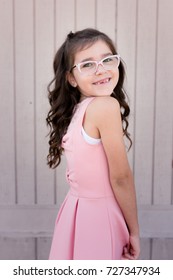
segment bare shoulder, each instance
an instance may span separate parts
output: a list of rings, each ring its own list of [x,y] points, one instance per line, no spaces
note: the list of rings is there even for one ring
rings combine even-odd
[[[95,97],[93,101],[92,103],[91,101],[91,106],[94,105],[92,106],[97,106],[103,108],[109,108],[117,106],[119,107],[119,102],[114,97],[110,96],[105,96],[101,97]]]
[[[110,115],[110,118],[112,115],[119,114],[120,112],[120,107],[119,103],[114,97],[108,96],[104,96],[102,97],[95,97],[91,103],[89,105],[87,109],[87,114],[90,116],[95,118],[96,119],[102,119],[106,117],[107,119]]]

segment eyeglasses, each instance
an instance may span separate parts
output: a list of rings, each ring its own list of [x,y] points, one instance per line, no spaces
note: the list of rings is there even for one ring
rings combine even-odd
[[[109,56],[108,56],[99,61],[88,61],[82,62],[77,64],[72,67],[70,72],[75,68],[77,68],[80,73],[86,75],[91,75],[97,72],[98,68],[99,65],[103,65],[101,66],[106,70],[112,70],[118,68],[118,67],[120,63],[120,56],[118,55],[111,55]]]

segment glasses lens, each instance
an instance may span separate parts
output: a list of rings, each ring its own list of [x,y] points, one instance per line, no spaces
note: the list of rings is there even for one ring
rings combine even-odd
[[[86,74],[93,74],[96,70],[97,63],[93,61],[86,61],[88,62],[84,62],[79,64],[80,70],[81,73]]]
[[[80,63],[77,66],[79,71],[83,74],[90,75],[94,74],[97,70],[99,64],[100,66],[100,64],[105,68],[103,69],[109,70],[114,69],[118,67],[120,62],[120,57],[117,55],[112,55],[105,58],[99,62],[93,61],[88,61]]]
[[[102,61],[104,68],[108,70],[110,69],[117,68],[119,66],[119,62],[120,62],[119,56],[114,55],[116,56],[111,56],[107,57]]]

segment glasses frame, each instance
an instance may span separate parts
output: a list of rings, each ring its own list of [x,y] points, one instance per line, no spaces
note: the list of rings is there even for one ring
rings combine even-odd
[[[115,54],[117,55],[110,55],[105,57],[99,61],[90,60],[82,62],[79,63],[74,65],[71,69],[70,71],[71,73],[73,69],[76,68],[77,68],[80,73],[83,74],[80,68],[81,65],[87,63],[95,63],[96,65],[96,70],[91,74],[95,74],[97,72],[99,64],[100,65],[102,65],[102,67],[106,70],[104,65],[103,65],[103,61],[106,59],[114,57],[114,58],[118,58],[118,62],[117,67],[118,69],[120,62],[121,58],[119,54]]]

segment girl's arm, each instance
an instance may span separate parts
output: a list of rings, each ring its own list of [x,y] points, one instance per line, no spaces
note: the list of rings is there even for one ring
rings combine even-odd
[[[119,104],[117,100],[111,97],[100,97],[95,99],[91,108],[92,114],[92,120],[94,120],[94,124],[98,130],[100,134],[109,165],[110,180],[114,194],[124,216],[129,231],[130,237],[128,248],[124,248],[124,252],[123,257],[126,259],[138,259],[140,251],[139,238],[139,230],[137,214],[137,210],[135,190],[133,176],[129,166],[125,147],[123,137],[122,123],[121,119],[120,108]]]

